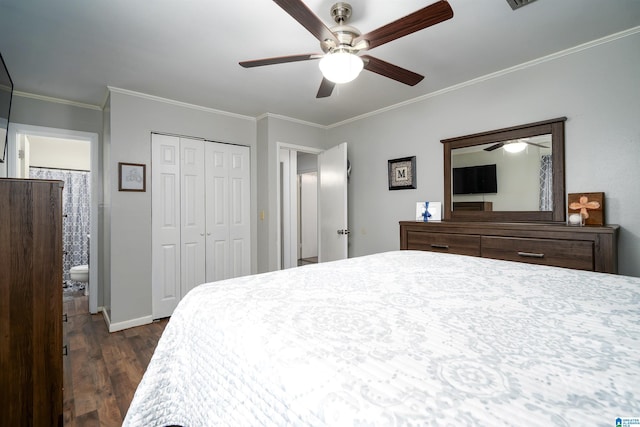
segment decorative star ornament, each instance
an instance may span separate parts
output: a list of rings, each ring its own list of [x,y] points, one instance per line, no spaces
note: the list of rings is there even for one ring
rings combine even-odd
[[[578,202],[574,202],[569,205],[569,208],[573,210],[580,210],[580,213],[584,219],[589,218],[588,209],[596,209],[600,208],[600,203],[596,201],[589,201],[587,196],[581,196]]]

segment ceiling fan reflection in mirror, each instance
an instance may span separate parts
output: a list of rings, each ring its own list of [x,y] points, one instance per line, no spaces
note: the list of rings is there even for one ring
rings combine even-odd
[[[368,33],[362,34],[356,28],[346,24],[351,15],[352,9],[348,3],[340,2],[333,5],[330,12],[337,25],[329,28],[300,0],[273,0],[320,41],[321,50],[325,53],[312,53],[260,59],[240,62],[241,66],[247,68],[293,62],[320,59],[319,64],[323,77],[316,99],[330,96],[336,84],[344,83],[354,80],[362,69],[370,71],[413,87],[425,77],[421,75],[369,55],[358,55],[359,52],[368,50],[447,20],[453,17],[453,11],[446,0],[441,0]]]
[[[546,146],[532,141],[528,138],[521,138],[519,139],[506,141],[497,143],[484,149],[486,151],[492,151],[502,147],[507,151],[513,153],[517,153],[522,151],[529,145],[537,146],[541,148],[550,148]]]

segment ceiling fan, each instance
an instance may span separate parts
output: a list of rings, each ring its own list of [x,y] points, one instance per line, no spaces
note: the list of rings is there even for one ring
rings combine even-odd
[[[351,15],[352,9],[348,3],[338,2],[331,7],[331,14],[337,25],[329,29],[301,0],[273,0],[320,41],[321,48],[324,53],[312,53],[260,59],[240,62],[241,66],[246,68],[292,62],[320,59],[320,66],[323,77],[316,99],[330,96],[336,84],[353,80],[364,69],[414,87],[424,76],[368,55],[358,55],[359,52],[368,50],[452,18],[454,13],[446,0],[441,0],[368,33],[362,35],[359,30],[346,24]]]
[[[547,146],[536,143],[531,141],[527,138],[519,138],[521,139],[510,140],[497,143],[484,149],[486,151],[492,151],[505,146],[505,150],[508,147],[512,149],[506,151],[517,152],[522,151],[527,145],[531,145],[536,146],[542,148],[548,148]]]

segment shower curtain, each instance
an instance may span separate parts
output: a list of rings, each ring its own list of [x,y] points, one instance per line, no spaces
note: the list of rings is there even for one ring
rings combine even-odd
[[[552,161],[552,155],[541,155],[540,172],[540,182],[539,205],[539,211],[549,211],[553,210],[553,200],[552,196],[553,192]]]
[[[79,265],[88,264],[89,256],[89,245],[88,236],[90,232],[90,172],[86,171],[65,170],[35,167],[30,167],[30,178],[41,179],[60,180],[64,182],[63,197],[63,281],[68,282],[70,268]]]

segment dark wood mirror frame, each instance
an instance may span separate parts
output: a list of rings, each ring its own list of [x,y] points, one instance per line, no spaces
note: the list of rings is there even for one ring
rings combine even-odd
[[[565,222],[566,209],[565,204],[564,149],[564,125],[566,117],[554,119],[459,137],[441,140],[444,150],[444,221],[455,221],[523,222]],[[546,134],[551,134],[552,138],[553,190],[553,211],[456,211],[452,209],[452,181],[451,158],[453,149],[473,146],[535,136]]]

